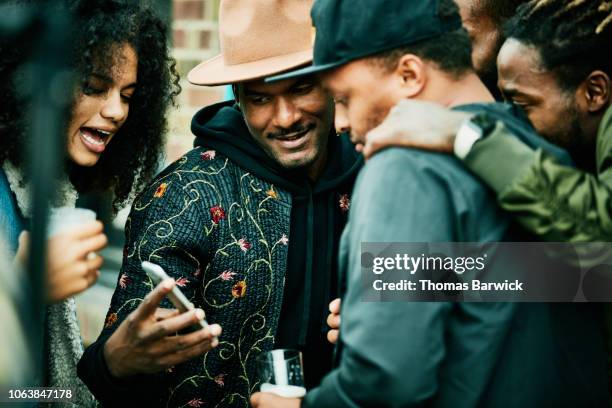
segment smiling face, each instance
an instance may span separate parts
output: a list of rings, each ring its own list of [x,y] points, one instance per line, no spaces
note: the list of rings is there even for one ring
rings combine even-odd
[[[498,56],[499,86],[505,98],[522,108],[538,133],[550,141],[571,151],[576,151],[579,145],[586,141],[582,134],[579,119],[579,113],[574,93],[565,90],[560,87],[553,73],[543,68],[539,51],[535,48],[524,44],[514,39],[509,39],[504,44]]]
[[[323,90],[319,82],[311,78],[293,79],[267,84],[260,80],[238,85],[238,99],[250,133],[266,153],[283,167],[287,169],[304,169],[311,174],[317,174],[325,161],[327,143],[334,117],[333,101]]]
[[[118,46],[115,60],[116,65],[109,71],[111,76],[94,71],[86,83],[79,92],[72,112],[71,119],[68,129],[67,152],[69,159],[77,165],[88,167],[94,166],[107,146],[125,122],[128,116],[130,99],[136,88],[138,62],[136,53],[132,47],[128,45]]]

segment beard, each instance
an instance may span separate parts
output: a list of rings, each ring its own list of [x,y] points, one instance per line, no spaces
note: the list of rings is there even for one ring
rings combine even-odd
[[[565,124],[558,129],[549,139],[551,142],[566,149],[579,168],[588,172],[595,173],[596,167],[596,135],[588,135],[581,126],[580,113],[576,100],[572,97],[567,100],[567,108],[564,115],[564,119]]]

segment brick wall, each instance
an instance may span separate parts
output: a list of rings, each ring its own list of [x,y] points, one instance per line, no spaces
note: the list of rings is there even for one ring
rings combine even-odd
[[[170,126],[167,148],[167,162],[173,161],[191,148],[193,141],[193,136],[189,130],[191,118],[197,110],[206,105],[217,102],[223,99],[224,87],[204,87],[191,85],[186,80],[187,72],[201,62],[219,53],[218,42],[217,24],[219,0],[172,0],[172,31],[173,53],[181,79],[182,92],[179,98],[179,108],[170,112],[169,120]]]

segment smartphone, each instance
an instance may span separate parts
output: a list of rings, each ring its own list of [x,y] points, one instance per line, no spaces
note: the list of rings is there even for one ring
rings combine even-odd
[[[183,313],[194,309],[194,306],[180,290],[178,286],[175,285],[172,290],[167,296],[179,312]],[[141,264],[143,269],[156,285],[157,285],[165,279],[168,279],[169,277],[162,267],[156,264],[144,260]],[[199,330],[208,326],[207,320],[203,319],[196,324],[192,326],[190,331],[194,331]]]

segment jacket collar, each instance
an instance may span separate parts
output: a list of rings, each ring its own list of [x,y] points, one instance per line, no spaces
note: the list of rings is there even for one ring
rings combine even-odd
[[[2,167],[7,177],[11,191],[14,193],[20,211],[23,217],[27,218],[31,218],[32,211],[30,198],[31,192],[30,183],[25,181],[24,175],[22,171],[11,163],[9,160],[5,160]],[[68,206],[75,207],[78,194],[71,182],[68,179],[66,175],[62,175],[62,177],[58,182],[56,197],[52,203],[53,207]]]

